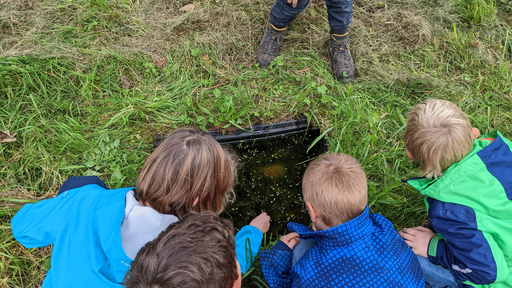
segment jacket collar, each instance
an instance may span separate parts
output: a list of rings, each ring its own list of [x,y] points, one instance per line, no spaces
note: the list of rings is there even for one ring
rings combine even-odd
[[[369,207],[367,205],[364,211],[357,217],[349,221],[326,230],[318,231],[313,231],[308,227],[297,223],[291,222],[288,225],[288,229],[293,232],[297,232],[302,239],[313,239],[318,244],[328,246],[343,246],[348,245],[370,234],[373,226],[373,224],[369,216]]]

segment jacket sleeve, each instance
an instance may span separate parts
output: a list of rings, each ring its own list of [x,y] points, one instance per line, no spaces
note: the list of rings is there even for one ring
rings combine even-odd
[[[279,241],[272,249],[263,251],[260,252],[260,262],[263,274],[265,279],[267,283],[270,288],[291,288],[293,279],[290,275],[291,268],[292,264],[292,250],[285,244],[281,241]]]
[[[245,273],[250,269],[251,265],[258,254],[259,249],[260,249],[263,237],[263,233],[259,229],[255,227],[250,225],[246,225],[236,234],[235,239],[236,251],[237,259],[240,265],[242,274]]]
[[[63,202],[64,195],[60,195],[55,198],[45,200],[32,204],[25,204],[16,214],[11,221],[11,227],[14,238],[27,248],[41,247],[54,244],[56,237],[65,221],[73,212],[69,209],[66,208]]]
[[[491,284],[505,281],[508,273],[508,269],[502,252],[490,234],[478,230],[476,220],[475,212],[471,208],[461,205],[450,203],[446,203],[430,199],[429,217],[435,230],[440,234],[431,239],[428,248],[428,259],[434,264],[449,270],[454,277],[460,282],[464,282],[468,281],[475,284]]]

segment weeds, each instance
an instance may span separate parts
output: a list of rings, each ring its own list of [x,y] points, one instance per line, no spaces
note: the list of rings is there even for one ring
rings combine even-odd
[[[497,11],[497,4],[496,0],[457,0],[456,5],[458,6],[460,17],[472,23],[477,24],[482,24],[484,23],[489,24],[493,22],[495,18]]]

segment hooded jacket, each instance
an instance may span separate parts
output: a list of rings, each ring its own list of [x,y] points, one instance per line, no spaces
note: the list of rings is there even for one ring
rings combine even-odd
[[[47,272],[42,288],[61,287],[113,287],[120,288],[125,275],[131,266],[132,259],[126,254],[122,244],[122,225],[125,214],[126,202],[126,194],[135,188],[106,189],[97,185],[86,185],[79,188],[69,190],[53,198],[25,205],[18,212],[11,221],[11,226],[14,238],[27,248],[41,247],[53,244],[51,260],[51,269]],[[243,271],[247,271],[257,254],[260,247],[263,235],[257,228],[248,225],[243,227],[235,238],[237,253],[237,257]],[[159,233],[151,236],[144,230],[140,231],[148,236],[147,242],[153,240]]]
[[[465,158],[446,169],[443,176],[437,179],[413,179],[406,181],[424,195],[430,221],[438,234],[430,240],[428,251],[428,259],[433,263],[449,270],[459,283],[459,287],[512,287],[512,142],[505,138],[498,131],[474,140],[472,150]]]
[[[303,225],[289,222],[288,227],[290,231],[298,233],[301,239],[312,239],[316,242],[314,246],[306,252],[292,269],[292,250],[280,242],[271,249],[260,252],[260,261],[265,279],[270,288],[279,287],[316,288],[335,287],[385,287],[424,288],[425,284],[423,275],[416,256],[394,229],[392,223],[380,214],[369,215],[368,205],[363,213],[350,221],[326,230],[314,231]]]

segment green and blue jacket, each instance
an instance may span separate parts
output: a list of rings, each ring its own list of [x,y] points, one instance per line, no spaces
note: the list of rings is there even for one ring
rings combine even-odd
[[[432,263],[447,268],[459,282],[459,287],[512,287],[512,142],[504,137],[497,131],[475,140],[471,151],[465,158],[449,167],[439,179],[412,179],[407,182],[424,195],[430,221],[438,234],[430,240],[428,251],[428,258]]]

